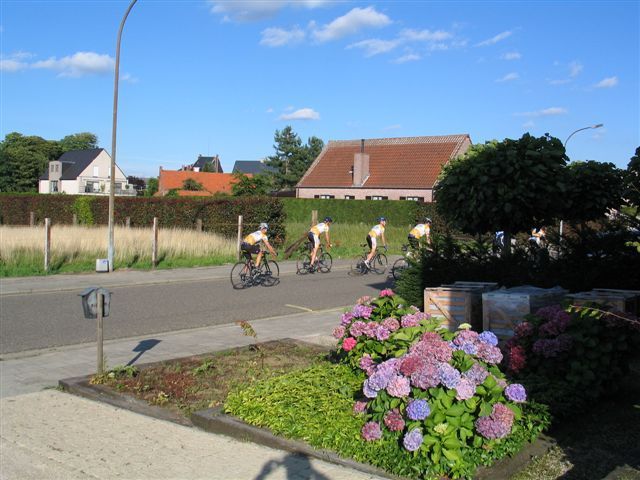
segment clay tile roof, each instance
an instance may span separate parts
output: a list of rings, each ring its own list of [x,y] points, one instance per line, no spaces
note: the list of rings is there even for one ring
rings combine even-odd
[[[236,181],[233,174],[202,172],[161,170],[159,180],[159,192],[166,192],[172,189],[178,189],[181,196],[191,195],[196,196],[210,195],[219,192],[232,193],[232,186]],[[204,191],[188,191],[182,190],[183,182],[190,178],[203,185]]]
[[[472,142],[468,134],[457,135],[370,139],[364,140],[364,153],[369,155],[369,177],[362,186],[368,188],[432,188],[444,164],[464,152]],[[345,141],[330,141],[299,182],[297,187],[353,187],[351,170],[354,162],[354,154],[359,153],[361,148],[361,140],[349,140]]]

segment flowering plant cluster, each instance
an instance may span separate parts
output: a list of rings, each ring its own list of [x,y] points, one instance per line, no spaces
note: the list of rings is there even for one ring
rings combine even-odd
[[[490,332],[478,333],[465,328],[451,333],[413,307],[405,307],[402,300],[389,291],[383,291],[379,298],[361,301],[342,317],[342,322],[336,330],[339,351],[343,352],[346,361],[357,366],[365,374],[361,396],[354,404],[354,414],[363,416],[362,439],[372,442],[394,439],[403,453],[428,463],[433,472],[455,477],[469,475],[478,464],[490,461],[494,452],[512,436],[531,439],[547,425],[549,419],[543,414],[536,419],[527,413],[527,394],[522,384],[508,384],[497,366],[503,359],[496,336]],[[387,336],[378,332],[387,325],[394,327]]]
[[[535,314],[526,317],[526,321],[516,326],[513,337],[506,342],[503,348],[503,366],[510,375],[526,386],[532,398],[549,405],[556,415],[573,414],[585,408],[607,391],[613,391],[629,362],[629,357],[640,345],[640,324],[628,315],[621,315],[599,309],[555,306],[540,308]]]

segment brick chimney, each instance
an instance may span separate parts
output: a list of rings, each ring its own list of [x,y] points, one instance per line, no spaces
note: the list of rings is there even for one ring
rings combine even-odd
[[[355,154],[354,153],[353,176],[353,187],[361,187],[369,176],[369,155],[364,152],[364,148],[365,140],[362,138],[361,143],[360,152]]]

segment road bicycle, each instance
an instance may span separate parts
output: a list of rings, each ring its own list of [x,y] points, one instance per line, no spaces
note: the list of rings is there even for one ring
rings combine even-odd
[[[370,265],[368,268],[365,262],[369,252],[367,243],[360,245],[364,248],[364,252],[353,261],[349,273],[353,276],[359,276],[371,272],[379,274],[384,274],[387,268],[388,262],[386,255],[377,249],[375,254],[370,261]],[[387,251],[386,245],[383,250]]]
[[[268,287],[273,286],[279,283],[279,267],[276,261],[267,259],[269,252],[263,250],[263,257],[260,264],[257,268],[249,254],[245,254],[245,260],[237,262],[232,268],[230,278],[232,285],[234,289],[242,289],[256,285],[260,285]]]
[[[406,244],[401,247],[403,254],[403,256],[395,261],[392,267],[392,275],[395,280],[398,280],[406,269],[409,267],[408,259],[413,257],[413,253],[409,250],[410,246]]]
[[[308,273],[313,273],[317,271],[323,273],[327,273],[331,270],[332,264],[332,257],[329,253],[324,251],[322,244],[320,246],[317,253],[315,265],[311,265],[311,257],[310,253],[313,249],[312,243],[308,242],[305,245],[305,252],[300,255],[296,263],[296,273],[300,275],[304,275]]]

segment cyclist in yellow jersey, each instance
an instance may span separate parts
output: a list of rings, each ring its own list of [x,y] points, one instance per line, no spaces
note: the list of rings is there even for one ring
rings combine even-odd
[[[266,235],[268,228],[268,223],[261,223],[258,230],[246,236],[241,243],[241,251],[251,259],[251,253],[258,255],[255,262],[257,268],[260,264],[263,254],[262,250],[260,248],[260,242],[264,243],[272,255],[277,256],[277,254],[270,244]]]
[[[425,218],[422,223],[415,225],[413,229],[409,232],[408,237],[408,241],[410,245],[413,249],[417,249],[419,245],[419,239],[424,237],[427,244],[430,244],[430,228],[432,222],[430,218]]]
[[[379,223],[372,228],[366,238],[367,243],[371,250],[367,257],[365,261],[367,268],[371,268],[370,265],[371,260],[375,254],[377,246],[377,240],[379,236],[382,239],[384,247],[387,248],[387,243],[384,234],[386,223],[386,218],[381,216],[378,220]]]
[[[331,246],[329,238],[329,232],[330,226],[333,221],[331,217],[325,217],[323,222],[319,223],[311,228],[308,234],[308,238],[313,248],[311,256],[311,265],[314,266],[318,250],[320,246],[320,236],[323,232],[325,235],[327,249],[330,249]]]

